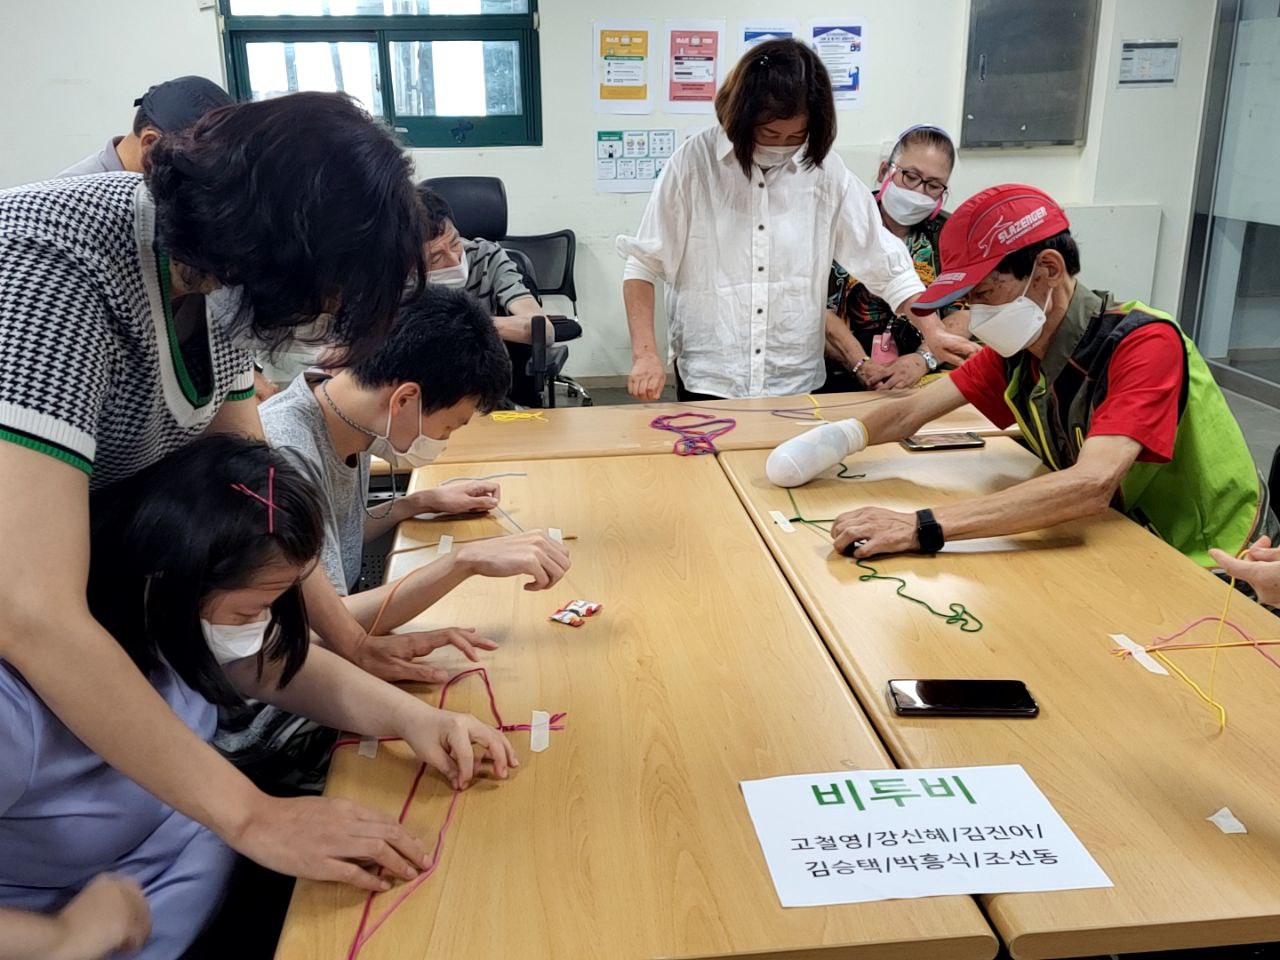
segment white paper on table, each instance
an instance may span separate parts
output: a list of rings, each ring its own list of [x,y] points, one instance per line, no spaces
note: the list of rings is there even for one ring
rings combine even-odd
[[[1110,880],[1020,765],[819,773],[741,782],[741,788],[780,900],[786,908],[944,895],[1021,892],[1110,887]]]

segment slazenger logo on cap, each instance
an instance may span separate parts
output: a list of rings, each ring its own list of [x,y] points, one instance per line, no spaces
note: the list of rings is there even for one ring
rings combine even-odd
[[[1048,216],[1048,209],[1042,205],[1010,224],[1001,216],[983,238],[978,241],[978,246],[982,253],[983,257],[989,256],[992,243],[998,240],[1003,246],[1007,246],[1020,236],[1033,228],[1042,220]]]

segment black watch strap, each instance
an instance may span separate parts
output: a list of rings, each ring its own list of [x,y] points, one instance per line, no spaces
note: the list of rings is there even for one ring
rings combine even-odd
[[[916,512],[916,521],[917,537],[921,553],[936,554],[945,544],[945,537],[942,527],[937,521],[932,511],[928,509],[923,509]]]

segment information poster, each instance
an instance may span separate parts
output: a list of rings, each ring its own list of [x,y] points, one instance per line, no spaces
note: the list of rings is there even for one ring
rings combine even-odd
[[[667,112],[690,113],[709,113],[714,111],[713,103],[719,79],[721,50],[723,45],[724,21],[669,21],[666,28],[667,52],[665,60],[665,99],[664,108]]]
[[[599,112],[627,114],[639,114],[652,112],[652,70],[651,39],[655,33],[651,23],[635,22],[622,24],[598,23],[593,26],[594,74],[596,89],[596,107]]]
[[[833,772],[741,782],[741,788],[781,904],[787,908],[945,895],[1023,892],[1110,887],[1110,880],[1020,765],[961,768]]]
[[[837,109],[850,109],[860,102],[862,93],[861,82],[861,71],[863,59],[863,25],[847,22],[840,23],[821,22],[810,25],[810,43],[829,72]]]
[[[744,22],[741,26],[739,33],[740,44],[739,45],[740,53],[744,53],[763,42],[776,39],[791,39],[800,37],[799,21],[779,20],[756,20]]]
[[[647,130],[601,130],[596,133],[596,185],[598,191],[608,193],[642,193],[650,191],[675,150],[676,133],[674,129],[651,129]]]
[[[1122,42],[1120,67],[1118,81],[1118,86],[1149,86],[1172,85],[1176,83],[1180,42],[1176,40],[1152,41],[1126,41]]]

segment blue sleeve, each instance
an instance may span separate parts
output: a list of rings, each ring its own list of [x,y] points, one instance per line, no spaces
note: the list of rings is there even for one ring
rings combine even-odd
[[[31,780],[36,754],[34,713],[40,706],[34,694],[10,667],[0,662],[0,816],[4,816],[25,793]]]

